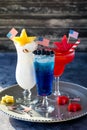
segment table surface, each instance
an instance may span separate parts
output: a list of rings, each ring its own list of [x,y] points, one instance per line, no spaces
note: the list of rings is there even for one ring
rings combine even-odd
[[[22,121],[11,118],[0,111],[0,129],[13,130],[43,130],[45,129],[50,130],[54,129],[61,130],[65,129],[66,130],[83,130],[81,129],[87,130],[87,115],[83,117],[69,121],[65,122],[51,123],[45,124],[47,123],[38,123]],[[85,87],[87,87],[87,81],[86,83],[87,75],[87,53],[83,52],[76,52],[75,58],[74,61],[67,65],[63,74],[60,78],[60,80],[75,83],[81,85]],[[4,90],[3,89],[12,85],[16,84],[15,73],[17,58],[17,57],[16,53],[0,53],[0,90]]]

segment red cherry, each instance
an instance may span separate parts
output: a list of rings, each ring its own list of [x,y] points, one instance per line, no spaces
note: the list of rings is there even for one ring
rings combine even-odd
[[[64,105],[68,103],[69,102],[69,98],[66,96],[58,96],[57,101],[59,105]]]
[[[78,103],[70,103],[68,106],[68,111],[73,112],[80,111],[82,108],[80,104]]]

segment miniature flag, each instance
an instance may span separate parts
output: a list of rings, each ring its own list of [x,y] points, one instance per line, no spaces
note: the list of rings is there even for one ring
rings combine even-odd
[[[79,34],[79,33],[73,30],[70,30],[69,33],[69,37],[71,37],[77,39]]]
[[[19,32],[14,28],[13,27],[7,35],[8,38],[12,40],[17,34]]]
[[[48,48],[50,40],[45,38],[39,37],[38,42],[38,44],[45,46],[47,46]]]

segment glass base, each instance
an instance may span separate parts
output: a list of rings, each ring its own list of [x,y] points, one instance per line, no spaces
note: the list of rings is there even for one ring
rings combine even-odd
[[[48,113],[50,113],[54,111],[54,106],[51,105],[51,106],[46,107],[40,104],[36,106],[35,109],[37,112]]]
[[[40,100],[37,96],[35,99],[34,99],[29,100],[31,99],[27,100],[29,99],[23,101],[23,104],[27,106],[30,106],[35,105],[40,102]]]
[[[23,98],[19,98],[17,99],[16,100],[17,105],[18,104],[22,104],[26,106],[30,106],[30,103],[31,101],[27,99],[28,100],[21,99]]]
[[[19,99],[16,99],[16,103],[19,104],[21,104],[25,106],[29,107],[38,103],[39,101],[39,99],[38,98],[31,100],[30,99],[28,100],[29,99],[25,100],[21,98],[17,98]]]
[[[70,95],[66,92],[62,91],[60,92],[53,92],[52,95],[56,97],[64,95],[64,96],[68,96]]]
[[[23,102],[23,106],[24,105],[29,107],[31,104],[31,100],[24,100]]]
[[[57,97],[58,96],[63,95],[59,92],[54,92],[53,95]]]
[[[62,91],[61,91],[60,95],[57,95],[59,94],[54,92],[54,94],[53,92],[51,96],[47,98],[48,100],[48,101],[52,102],[56,102],[58,97],[58,96],[65,96],[70,97],[69,93]]]

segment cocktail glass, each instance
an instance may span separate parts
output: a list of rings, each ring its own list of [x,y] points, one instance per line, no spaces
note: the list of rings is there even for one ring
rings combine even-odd
[[[31,37],[27,36],[25,29],[23,29],[21,33],[20,37],[14,37],[14,39],[13,39],[17,52],[17,58],[16,73],[16,80],[19,86],[24,89],[23,94],[23,101],[21,102],[22,101],[17,101],[20,102],[26,105],[29,106],[31,101],[31,89],[35,86],[36,82],[35,74],[34,63],[34,56],[33,52],[37,47],[37,45],[35,41],[34,42],[35,37]]]
[[[61,94],[59,87],[59,78],[63,73],[66,65],[73,61],[75,54],[75,52],[73,48],[72,51],[70,51],[62,53],[58,53],[58,52],[54,50],[55,57],[54,60],[54,82],[55,90],[53,94],[56,96],[60,96]]]
[[[54,109],[54,107],[53,106],[48,104],[48,101],[47,96],[51,95],[52,93],[53,82],[53,78],[54,62],[54,56],[52,55],[45,55],[39,54],[41,55],[37,55],[36,54],[34,63],[36,75],[36,84],[37,92],[39,96],[42,96],[42,102],[37,104],[35,107],[35,110],[39,112],[48,112],[48,113],[53,111]]]
[[[16,80],[17,82],[20,86],[21,87],[24,89],[23,94],[23,102],[24,104],[29,106],[29,105],[31,101],[31,89],[35,86],[36,82],[35,74],[34,63],[34,54],[31,52],[24,52],[23,50],[26,50],[24,49],[22,50],[22,48],[20,48],[18,44],[15,44],[17,51],[17,58],[16,73]],[[32,46],[35,47],[36,45],[36,43],[34,42],[30,43],[32,44],[27,44],[26,48],[27,48],[27,51],[28,51],[28,46]]]

